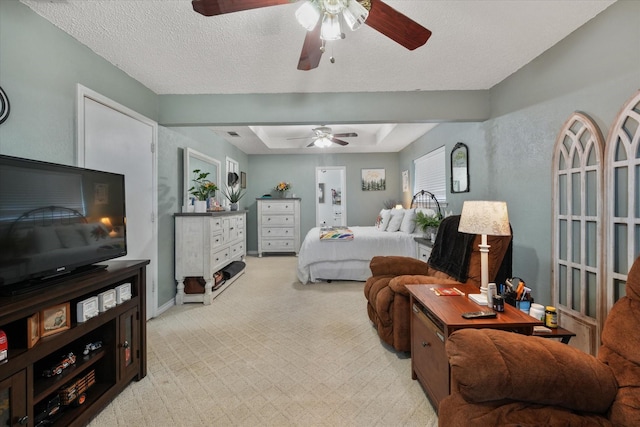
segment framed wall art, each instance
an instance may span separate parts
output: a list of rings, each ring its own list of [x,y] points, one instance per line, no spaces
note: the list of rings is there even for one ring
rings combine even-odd
[[[60,304],[41,311],[39,315],[40,329],[40,336],[44,337],[61,332],[70,328],[70,305],[67,301],[67,303]]]
[[[404,192],[408,192],[409,190],[409,172],[410,171],[406,170],[402,172],[402,191]]]
[[[27,339],[27,346],[29,349],[35,346],[35,344],[39,341],[40,337],[40,330],[39,313],[35,313],[35,314],[28,318],[27,331],[28,336]]]
[[[244,189],[246,188],[246,173],[244,172],[240,172],[240,187]]]
[[[362,169],[361,180],[362,178],[362,191],[377,191],[386,190],[385,168],[378,168],[376,169]]]

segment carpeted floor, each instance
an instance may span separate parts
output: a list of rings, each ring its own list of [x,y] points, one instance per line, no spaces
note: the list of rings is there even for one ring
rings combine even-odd
[[[382,345],[367,316],[362,282],[340,282],[300,285],[295,276],[296,258],[291,256],[247,257],[247,272],[215,299],[210,307],[195,303],[174,307],[148,323],[148,376],[141,381],[133,383],[93,420],[91,426],[437,426],[437,417],[418,382],[411,379],[410,360],[405,354],[399,354]]]

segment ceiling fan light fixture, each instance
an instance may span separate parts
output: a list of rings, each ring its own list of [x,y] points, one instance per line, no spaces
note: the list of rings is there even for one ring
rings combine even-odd
[[[297,20],[300,25],[304,27],[308,31],[312,31],[316,26],[320,18],[321,14],[317,4],[309,0],[307,0],[302,6],[298,8],[295,14]]]
[[[332,142],[327,136],[324,136],[315,140],[314,145],[321,148],[326,148],[330,146],[331,146]]]
[[[326,12],[325,13],[322,21],[321,34],[321,39],[326,40],[338,40],[342,38],[342,33],[340,23],[340,16]]]
[[[356,0],[349,0],[348,4],[342,13],[346,23],[352,31],[359,29],[366,20],[369,14],[368,10],[364,7]]]
[[[328,13],[336,15],[342,12],[347,6],[348,0],[322,0],[322,8]]]

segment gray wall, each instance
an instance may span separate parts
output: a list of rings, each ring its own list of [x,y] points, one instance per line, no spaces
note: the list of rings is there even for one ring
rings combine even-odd
[[[513,272],[533,287],[534,298],[544,304],[551,303],[551,288],[552,158],[555,140],[564,123],[574,111],[582,111],[595,120],[606,138],[616,115],[623,105],[640,87],[640,2],[619,1],[517,72],[491,89],[491,118],[480,124],[453,124],[441,125],[402,152],[400,158],[402,169],[407,169],[412,159],[442,145],[446,145],[447,159],[455,142],[462,141],[469,145],[471,192],[449,196],[455,213],[459,213],[464,199],[484,199],[504,200],[508,203],[509,215],[514,231],[514,249]]]
[[[159,108],[157,95],[104,60],[16,0],[1,0],[0,5],[0,84],[10,99],[11,111],[8,120],[0,126],[0,153],[67,164],[75,164],[76,114],[76,84],[79,83],[108,97],[156,121]]]
[[[316,199],[315,182],[315,168],[322,166],[346,166],[346,176],[347,220],[349,225],[373,225],[384,201],[388,199],[401,199],[401,174],[398,167],[398,153],[386,154],[336,154],[314,155],[259,155],[249,156],[249,171],[247,175],[248,199],[245,205],[249,208],[247,231],[247,248],[255,253],[257,249],[257,223],[255,198],[267,193],[273,193],[273,189],[279,181],[292,182],[292,192],[301,198],[301,230],[302,238],[315,224],[315,203]],[[387,182],[386,191],[361,191],[361,168],[384,168]]]

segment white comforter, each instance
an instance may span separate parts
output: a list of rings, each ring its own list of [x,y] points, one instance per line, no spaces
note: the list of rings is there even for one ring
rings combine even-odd
[[[307,234],[300,249],[298,261],[298,277],[301,283],[308,283],[310,279],[310,268],[315,264],[330,262],[337,263],[352,261],[360,261],[369,262],[375,256],[383,256],[394,255],[416,257],[416,243],[414,239],[417,235],[400,232],[390,232],[380,231],[372,226],[349,226],[354,235],[353,241],[320,241],[320,227],[312,228]]]

